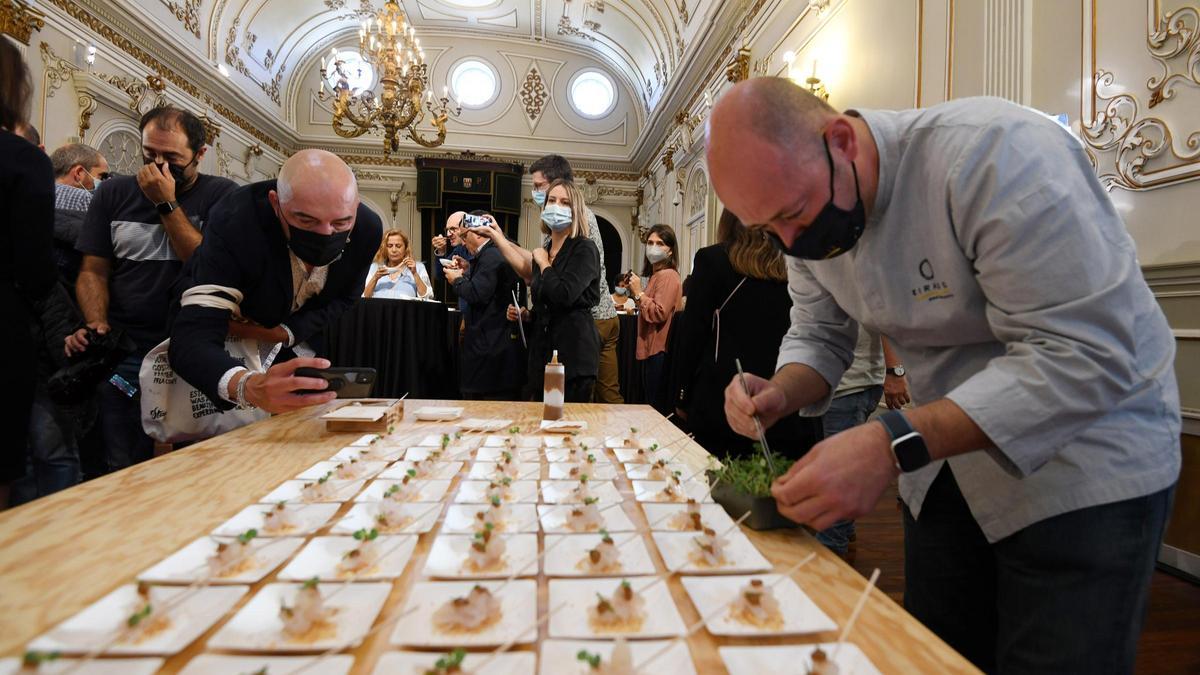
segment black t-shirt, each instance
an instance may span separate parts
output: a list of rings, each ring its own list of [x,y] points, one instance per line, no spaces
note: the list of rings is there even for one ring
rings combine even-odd
[[[135,176],[124,176],[103,181],[95,192],[76,245],[79,252],[109,259],[112,267],[108,283],[109,305],[107,318],[110,325],[125,330],[143,351],[147,351],[168,336],[167,317],[172,285],[182,269],[182,263],[171,246],[167,233],[154,204],[144,196]],[[210,210],[220,199],[238,187],[235,182],[225,178],[201,174],[192,188],[177,195],[177,200],[193,225],[202,232]]]

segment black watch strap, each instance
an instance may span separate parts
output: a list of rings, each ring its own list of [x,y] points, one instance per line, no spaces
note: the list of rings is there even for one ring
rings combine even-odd
[[[880,414],[877,418],[888,432],[891,439],[891,448],[896,461],[896,466],[905,473],[917,470],[927,465],[931,462],[930,454],[922,436],[911,425],[900,411],[891,410]]]
[[[178,208],[179,205],[177,201],[172,200],[164,202],[155,205],[158,213],[163,216],[168,215]]]

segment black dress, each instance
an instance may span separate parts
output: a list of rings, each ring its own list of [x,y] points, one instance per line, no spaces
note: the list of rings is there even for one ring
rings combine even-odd
[[[38,312],[35,308],[49,296],[57,281],[57,272],[53,257],[54,191],[54,176],[50,161],[44,152],[24,139],[5,130],[0,130],[0,234],[0,312],[7,323],[4,341],[0,346],[6,359],[5,375],[7,398],[0,421],[5,431],[4,451],[0,451],[0,484],[23,476],[26,469],[27,435],[37,376],[37,348],[33,338]]]
[[[733,269],[724,243],[700,249],[695,255],[687,304],[678,327],[685,333],[676,348],[674,357],[676,381],[680,384],[675,406],[687,412],[687,425],[698,443],[718,457],[752,452],[753,440],[739,435],[729,427],[724,411],[724,390],[736,374],[735,358],[739,358],[745,371],[768,379],[774,374],[781,341],[790,326],[791,302],[786,283],[743,277]],[[822,435],[820,419],[789,415],[768,429],[768,440],[774,452],[793,458],[801,457]],[[720,308],[719,352],[714,313]]]
[[[545,366],[550,360],[553,351],[557,349],[559,362],[565,365],[565,401],[570,402],[589,402],[598,367],[600,340],[590,309],[599,301],[598,281],[600,265],[598,248],[586,236],[566,238],[551,266],[541,271],[535,263],[530,287],[533,306],[529,356],[529,386],[536,400],[540,400]]]

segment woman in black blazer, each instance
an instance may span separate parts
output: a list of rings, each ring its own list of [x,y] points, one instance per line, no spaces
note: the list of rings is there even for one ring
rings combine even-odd
[[[598,302],[599,251],[587,236],[588,223],[582,195],[571,181],[557,180],[550,184],[542,216],[542,232],[551,236],[546,246],[533,249],[531,292],[533,308],[529,355],[529,384],[538,400],[545,367],[556,349],[559,361],[565,365],[565,402],[589,402],[598,367],[600,340],[590,309]]]
[[[753,452],[752,441],[729,428],[724,411],[724,390],[736,374],[735,359],[740,359],[745,372],[768,378],[774,374],[781,341],[789,327],[791,302],[787,288],[786,267],[781,253],[755,229],[745,227],[729,211],[723,211],[718,228],[718,244],[699,249],[695,255],[686,309],[680,320],[684,338],[678,344],[674,358],[676,380],[681,384],[675,406],[700,445],[718,456],[728,454],[736,456]],[[791,415],[780,420],[766,432],[772,451],[797,459],[822,437],[821,418],[807,418]]]

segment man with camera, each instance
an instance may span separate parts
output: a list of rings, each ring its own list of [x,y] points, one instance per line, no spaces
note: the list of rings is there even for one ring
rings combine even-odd
[[[237,405],[279,413],[331,401],[335,392],[304,393],[327,388],[325,379],[294,376],[297,367],[329,368],[328,360],[317,358],[289,358],[308,351],[303,345],[362,296],[366,274],[382,238],[382,221],[360,201],[355,177],[347,165],[334,154],[312,148],[296,153],[283,164],[277,180],[260,181],[237,189],[215,209],[204,241],[184,271],[177,288],[181,293],[197,286],[209,285],[235,289],[243,295],[240,305],[241,322],[231,325],[231,310],[191,304],[181,305],[172,325],[168,360],[177,374],[205,394],[216,407],[225,411]],[[285,349],[275,364],[263,372],[252,372],[225,351],[226,335],[254,338],[265,344],[281,343]]]
[[[461,350],[460,389],[464,400],[519,400],[521,381],[526,366],[518,327],[506,319],[506,310],[518,281],[517,275],[491,240],[482,234],[495,220],[489,213],[473,212],[464,218],[465,226],[458,234],[473,260],[467,270],[447,266],[445,273],[461,301],[465,302],[464,319],[464,337]]]
[[[445,236],[435,235],[431,240],[434,256],[432,263],[433,276],[435,284],[440,280],[449,286],[451,283],[444,272],[449,267],[458,267],[461,272],[465,272],[469,267],[471,260],[471,255],[461,237],[468,214],[462,211],[457,211],[450,214],[445,225]],[[466,304],[463,299],[459,297],[458,305],[459,311],[465,311]],[[448,260],[451,264],[443,263],[442,260]],[[442,300],[446,299],[445,292]]]
[[[158,107],[146,113],[140,121],[144,165],[136,176],[123,176],[104,181],[94,194],[75,248],[83,255],[76,285],[76,297],[87,324],[65,340],[68,356],[86,351],[95,337],[118,331],[131,341],[132,349],[98,387],[99,422],[108,470],[117,470],[152,457],[153,441],[143,432],[137,374],[145,354],[168,336],[167,319],[171,288],[183,266],[200,244],[202,230],[214,204],[237,187],[232,180],[200,173],[198,166],[206,151],[204,124],[192,113],[172,107]]]

